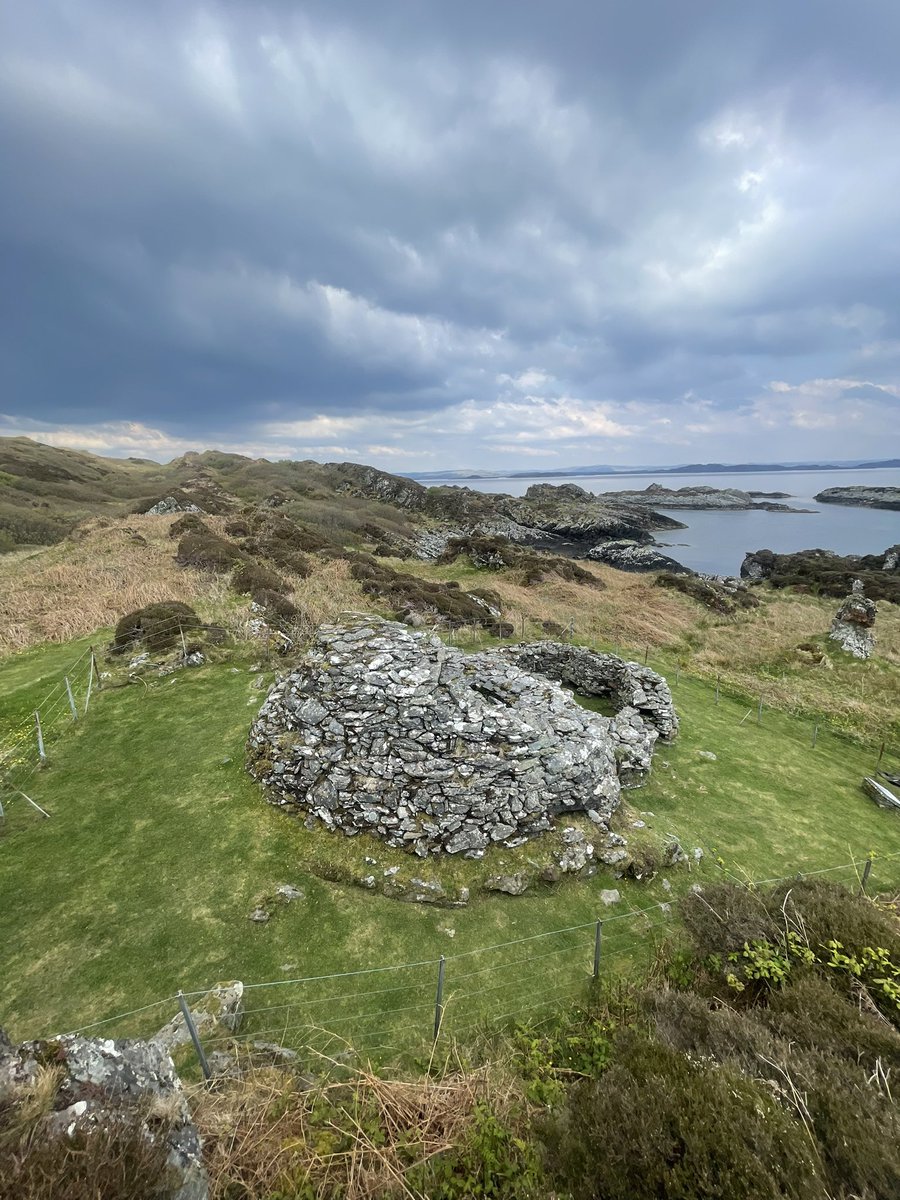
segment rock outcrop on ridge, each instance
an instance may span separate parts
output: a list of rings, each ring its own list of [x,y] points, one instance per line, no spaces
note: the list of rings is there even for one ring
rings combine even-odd
[[[621,787],[638,782],[648,772],[655,740],[674,735],[677,723],[665,680],[637,664],[553,643],[466,654],[427,633],[373,617],[348,626],[322,626],[301,663],[275,683],[249,733],[248,769],[263,784],[270,802],[303,812],[312,820],[350,835],[366,831],[423,856],[442,852],[480,857],[491,843],[514,846],[550,828],[556,815],[584,810],[603,826],[618,805]],[[612,718],[584,710],[556,680],[611,698],[620,711]]]
[[[876,601],[885,600],[900,604],[900,545],[893,545],[880,554],[842,556],[825,549],[803,550],[788,554],[779,554],[767,549],[747,553],[740,569],[741,578],[749,582],[768,581],[775,587],[790,587],[836,597],[845,597],[856,578],[861,579],[868,597]]]
[[[855,579],[850,594],[845,598],[833,620],[829,637],[854,657],[865,660],[869,658],[874,648],[875,638],[872,632],[877,612],[875,603],[865,595],[864,587],[861,580]]]

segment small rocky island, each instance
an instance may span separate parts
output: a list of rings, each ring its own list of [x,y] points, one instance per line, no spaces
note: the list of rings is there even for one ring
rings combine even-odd
[[[809,513],[815,510],[797,508],[775,501],[790,498],[786,493],[770,493],[748,492],[732,488],[718,488],[705,485],[687,486],[677,489],[672,489],[653,482],[644,490],[600,493],[597,498],[612,504],[617,498],[620,503],[652,506],[667,509],[702,511],[738,511],[757,510],[788,513]]]
[[[828,488],[817,494],[814,498],[817,502],[900,511],[900,487],[851,485]]]
[[[273,685],[248,736],[248,766],[272,803],[303,813],[312,827],[319,824],[352,836],[364,831],[421,856],[444,853],[480,858],[491,844],[513,847],[552,828],[557,815],[584,812],[602,828],[618,805],[622,788],[638,784],[650,770],[654,743],[675,737],[678,725],[669,689],[663,677],[639,664],[562,643],[534,643],[467,655],[431,634],[374,617],[350,624],[322,626],[301,663]],[[585,710],[561,683],[589,696],[606,696],[616,711],[611,717]]]

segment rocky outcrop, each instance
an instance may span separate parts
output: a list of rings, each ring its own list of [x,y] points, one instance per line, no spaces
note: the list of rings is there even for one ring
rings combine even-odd
[[[754,497],[766,495],[762,493],[752,493],[732,488],[718,488],[702,485],[672,489],[653,482],[645,490],[601,493],[600,498],[608,502],[614,502],[618,499],[629,504],[644,505],[679,510],[745,511],[754,509],[759,510],[792,513],[811,512],[779,503],[773,503],[771,497],[761,501]],[[775,493],[780,497],[784,493]]]
[[[861,579],[869,599],[900,603],[900,546],[889,547],[883,554],[841,556],[824,549],[803,550],[790,554],[777,554],[767,549],[747,553],[740,569],[741,578],[750,582],[769,581],[774,587],[788,587],[843,598],[851,588],[854,579]]]
[[[243,1019],[243,997],[244,987],[242,981],[232,981],[216,985],[201,997],[192,999],[189,1006],[194,1025],[201,1038],[212,1035],[221,1037],[225,1034],[237,1032]],[[191,1041],[191,1036],[183,1015],[180,1011],[150,1039],[152,1044],[167,1053]]]
[[[853,582],[851,593],[845,599],[834,618],[829,636],[846,651],[855,657],[864,660],[869,658],[874,648],[875,639],[872,631],[876,617],[876,605],[865,594],[863,583],[858,579]]]
[[[589,679],[589,650],[577,669],[567,656],[572,647],[549,645],[541,661],[554,678],[525,669],[511,654],[492,651],[466,655],[429,634],[373,618],[348,626],[323,626],[301,663],[273,686],[249,734],[248,769],[263,784],[272,803],[307,814],[310,820],[351,835],[366,831],[422,856],[442,852],[480,858],[491,843],[513,846],[550,829],[556,815],[589,809],[603,825],[618,804],[622,783],[635,783],[647,772],[655,739],[675,734],[674,711],[664,716],[665,682],[650,671],[598,654]],[[554,680],[576,675],[592,693],[614,696],[622,708],[614,718],[586,711]]]
[[[20,1103],[49,1066],[59,1072],[58,1084],[46,1116],[41,1119],[40,1137],[74,1140],[99,1128],[116,1129],[124,1121],[138,1124],[149,1143],[163,1142],[172,1176],[172,1186],[160,1194],[160,1200],[206,1200],[208,1193],[206,1172],[202,1162],[200,1137],[192,1123],[183,1088],[166,1049],[149,1042],[64,1036],[48,1041],[32,1041],[13,1047],[0,1031],[0,1105]],[[60,1179],[60,1198],[66,1181]]]
[[[854,485],[828,488],[817,494],[814,498],[817,502],[895,510],[900,511],[900,487],[875,487]]]
[[[665,571],[677,574],[692,574],[691,570],[674,559],[666,555],[655,545],[640,544],[631,540],[620,539],[601,543],[591,548],[585,556],[590,560],[600,562],[620,570],[631,572],[640,572]]]
[[[146,515],[167,515],[175,513],[185,513],[204,514],[205,510],[190,501],[182,501],[173,496],[169,495],[158,501],[146,510]]]

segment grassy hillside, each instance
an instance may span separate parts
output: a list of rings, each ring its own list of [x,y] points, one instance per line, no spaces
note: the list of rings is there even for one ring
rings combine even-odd
[[[677,744],[660,750],[651,782],[628,798],[652,830],[707,849],[699,871],[670,871],[671,893],[658,876],[650,886],[615,880],[609,871],[509,898],[475,894],[468,908],[450,910],[400,903],[322,875],[360,875],[394,865],[434,875],[436,868],[364,840],[314,833],[266,804],[243,768],[243,741],[262,694],[254,684],[258,666],[240,654],[229,661],[102,693],[85,719],[48,744],[49,766],[31,778],[28,794],[52,814],[48,821],[14,798],[0,838],[0,901],[8,928],[18,932],[0,948],[0,1013],[17,1036],[54,1032],[233,976],[254,983],[408,963],[427,964],[378,982],[379,977],[263,990],[253,1022],[261,1035],[309,1037],[303,1022],[332,1026],[376,1050],[415,1042],[431,1020],[436,958],[448,955],[448,1029],[580,992],[590,968],[594,931],[589,928],[526,945],[482,953],[480,948],[617,916],[607,927],[604,962],[610,970],[647,950],[672,918],[658,908],[646,916],[618,916],[677,897],[693,882],[728,875],[760,879],[833,867],[877,853],[873,883],[883,889],[900,887],[900,846],[900,822],[863,796],[859,779],[873,767],[873,749],[825,734],[812,751],[807,720],[767,711],[761,728],[745,720],[746,702],[724,694],[718,707],[706,683],[682,673],[675,693],[683,730]],[[0,689],[9,718],[28,712],[78,643],[10,657],[0,669]],[[247,920],[254,903],[283,882],[305,892],[261,927]],[[171,1002],[115,1029],[148,1032],[170,1014]],[[624,899],[610,910],[599,902],[602,888],[618,887]],[[485,866],[510,869],[510,854],[500,851]],[[540,957],[542,970],[536,978],[526,962]],[[472,865],[453,862],[450,872],[468,871]],[[715,762],[699,757],[701,749],[717,754]]]

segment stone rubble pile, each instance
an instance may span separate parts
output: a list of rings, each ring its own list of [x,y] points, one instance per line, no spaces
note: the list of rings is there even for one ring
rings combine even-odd
[[[870,657],[874,648],[875,638],[872,629],[874,625],[877,611],[875,603],[865,595],[862,580],[854,579],[851,592],[842,603],[833,620],[829,637],[837,642],[846,651],[855,657],[864,660]]]
[[[307,813],[309,821],[353,835],[364,830],[423,856],[443,852],[479,858],[491,843],[512,847],[547,830],[557,815],[586,810],[603,827],[618,804],[621,786],[636,783],[648,770],[655,740],[674,736],[678,726],[665,680],[644,666],[554,643],[469,654],[445,645],[433,635],[374,617],[349,625],[323,626],[299,665],[275,683],[250,731],[247,764],[273,803]],[[613,719],[584,710],[557,679],[594,695],[609,696],[621,709]]]

